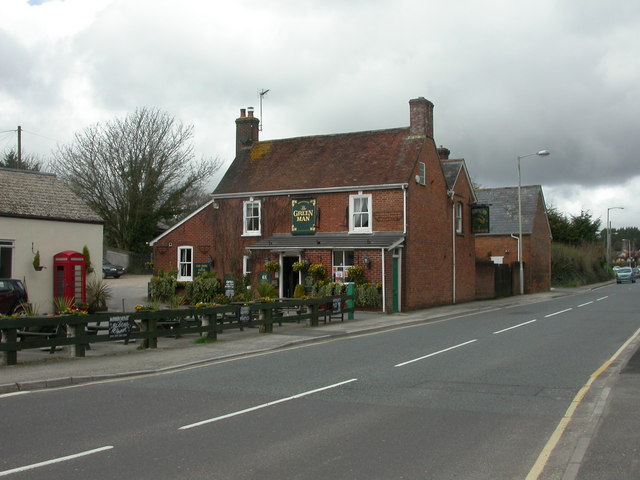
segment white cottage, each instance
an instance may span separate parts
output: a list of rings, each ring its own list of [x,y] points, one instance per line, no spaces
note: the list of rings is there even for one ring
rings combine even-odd
[[[26,285],[31,303],[36,305],[40,313],[53,312],[52,299],[61,292],[73,292],[73,296],[82,297],[85,291],[83,269],[81,263],[83,248],[88,248],[94,272],[87,274],[86,279],[96,275],[101,279],[101,263],[103,256],[103,220],[60,180],[54,174],[0,168],[0,278],[14,278],[22,280]],[[34,264],[34,259],[39,252],[39,270]]]

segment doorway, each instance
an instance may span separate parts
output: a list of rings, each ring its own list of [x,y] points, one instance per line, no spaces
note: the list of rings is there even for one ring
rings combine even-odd
[[[299,256],[282,256],[282,297],[287,298],[293,298],[296,285],[299,283],[299,273],[293,271],[293,264],[299,260]]]

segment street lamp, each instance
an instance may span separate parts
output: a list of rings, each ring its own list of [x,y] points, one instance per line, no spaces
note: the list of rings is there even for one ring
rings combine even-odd
[[[610,230],[611,230],[610,224],[609,215],[610,210],[617,209],[624,209],[624,207],[608,207],[607,210],[607,221],[606,225],[607,231],[607,268],[611,267],[610,266],[611,254],[611,234]]]
[[[518,221],[519,225],[518,248],[519,276],[520,295],[524,295],[524,282],[523,259],[523,251],[522,253],[523,245],[522,222],[521,190],[521,174],[520,159],[532,156],[547,156],[551,153],[546,150],[537,151],[539,152],[523,155],[517,157],[518,177]]]

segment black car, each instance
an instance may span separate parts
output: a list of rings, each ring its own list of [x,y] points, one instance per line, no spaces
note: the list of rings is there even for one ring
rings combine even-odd
[[[10,279],[0,279],[0,314],[5,315],[11,315],[17,313],[23,313],[24,311],[22,304],[28,302],[28,297],[27,292],[23,284],[20,280]]]
[[[103,261],[102,271],[103,273],[103,278],[111,277],[115,278],[119,278],[125,271],[124,267],[112,264],[106,261]]]

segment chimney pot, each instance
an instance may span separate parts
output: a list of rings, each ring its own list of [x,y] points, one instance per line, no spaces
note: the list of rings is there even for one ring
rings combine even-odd
[[[242,118],[246,117],[246,110],[243,108],[241,108],[240,111],[240,117]]]
[[[248,107],[248,117],[253,118],[254,114],[254,108],[252,107]]]
[[[445,160],[449,159],[450,151],[450,150],[445,147],[441,146],[437,149],[438,154],[440,159]]]

